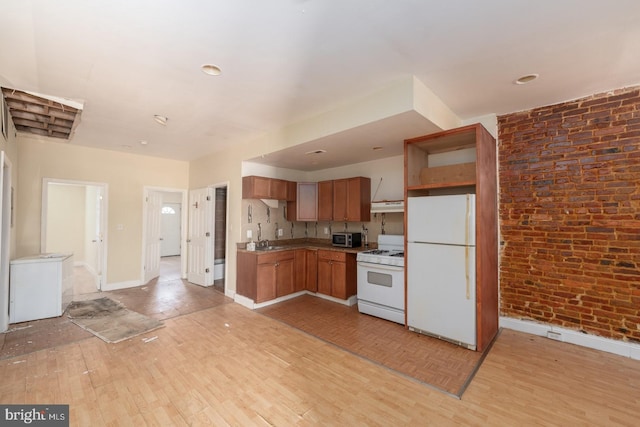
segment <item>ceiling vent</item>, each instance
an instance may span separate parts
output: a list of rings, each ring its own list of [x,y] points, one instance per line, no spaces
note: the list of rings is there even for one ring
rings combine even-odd
[[[82,105],[74,101],[2,87],[2,91],[11,117],[17,132],[61,139],[70,140],[77,125],[82,111]]]

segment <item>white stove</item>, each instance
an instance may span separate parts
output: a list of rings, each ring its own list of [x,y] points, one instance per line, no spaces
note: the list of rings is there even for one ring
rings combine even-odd
[[[357,261],[361,262],[400,266],[404,267],[404,236],[400,235],[380,235],[378,238],[378,249],[376,249],[360,252],[357,255]]]
[[[404,235],[380,235],[378,239],[378,249],[361,252],[357,254],[357,284],[358,308],[360,312],[393,321],[404,325],[405,321],[404,308],[404,296],[405,292],[404,281]]]

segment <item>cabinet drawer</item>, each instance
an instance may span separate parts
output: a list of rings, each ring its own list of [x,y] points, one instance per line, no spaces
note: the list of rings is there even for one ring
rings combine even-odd
[[[286,250],[282,251],[262,253],[257,256],[257,264],[274,264],[277,262],[288,260],[293,260],[295,255],[295,250]]]
[[[340,251],[322,250],[318,250],[318,259],[330,260],[333,261],[342,262],[346,262],[347,254],[344,252]]]

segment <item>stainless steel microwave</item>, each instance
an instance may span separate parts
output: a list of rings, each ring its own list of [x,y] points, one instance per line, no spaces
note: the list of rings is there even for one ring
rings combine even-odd
[[[354,247],[360,247],[362,244],[362,233],[358,232],[337,232],[332,234],[332,245],[339,247],[345,247],[349,248]]]

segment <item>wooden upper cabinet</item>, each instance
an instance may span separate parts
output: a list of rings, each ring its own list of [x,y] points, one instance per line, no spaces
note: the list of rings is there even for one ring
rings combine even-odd
[[[243,199],[269,199],[271,195],[271,178],[256,176],[244,176],[242,182],[242,195]]]
[[[345,179],[333,180],[333,221],[359,221],[366,222],[370,221],[371,199],[371,183],[370,178],[362,177],[354,177]]]
[[[317,221],[317,184],[313,182],[306,183],[300,182],[296,184],[296,195],[294,201],[287,201],[287,208],[286,217],[288,221]]]
[[[271,199],[287,201],[296,199],[289,192],[290,182],[285,180],[258,176],[243,176],[242,193],[242,199]]]
[[[271,199],[280,200],[287,200],[287,192],[288,188],[287,185],[287,181],[279,179],[271,179],[271,186],[270,191]]]
[[[318,182],[317,186],[318,196],[318,221],[333,221],[333,181],[328,181]]]
[[[481,125],[473,125],[454,129],[411,139],[405,141],[405,186],[409,196],[429,195],[429,190],[458,188],[467,186],[471,190],[478,184],[478,177],[482,169],[479,164],[480,158],[485,153],[484,145],[477,143],[487,138],[493,139]]]
[[[296,202],[297,198],[297,182],[291,181],[286,181],[287,184],[286,197],[287,202]]]
[[[498,294],[498,204],[496,142],[492,135],[479,123],[463,127],[405,140],[405,203],[409,197],[431,196],[434,190],[446,189],[447,194],[459,194],[472,193],[476,195],[475,220],[476,238],[475,259],[476,272],[476,328],[477,350],[482,351],[489,345],[497,333],[499,324]],[[443,321],[455,321],[455,319],[443,319]],[[411,269],[411,264],[407,263],[406,268]]]

